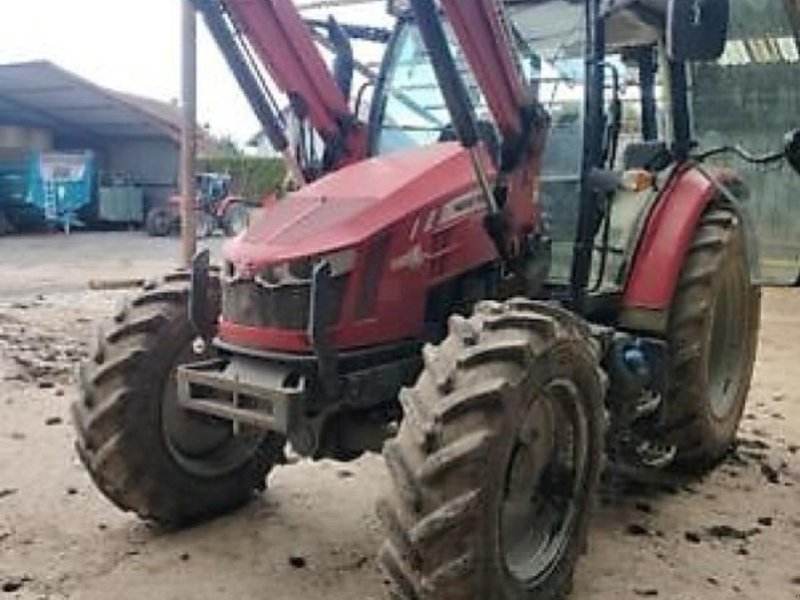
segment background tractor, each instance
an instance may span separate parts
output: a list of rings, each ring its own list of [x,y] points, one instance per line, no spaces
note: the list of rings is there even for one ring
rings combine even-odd
[[[705,471],[717,463],[731,445],[744,408],[756,351],[760,294],[754,267],[757,247],[742,200],[747,187],[732,171],[714,170],[703,164],[714,152],[739,151],[748,160],[781,161],[787,153],[796,167],[800,135],[772,157],[753,157],[738,148],[699,152],[688,108],[687,61],[715,59],[724,49],[728,4],[722,0],[415,0],[390,6],[397,19],[372,96],[369,121],[361,123],[361,89],[352,97],[354,62],[349,37],[376,33],[328,22],[321,41],[336,53],[332,74],[317,51],[312,34],[289,0],[194,0],[274,146],[283,153],[298,189],[266,209],[264,217],[229,243],[220,269],[210,267],[208,253],[198,255],[190,273],[176,273],[149,285],[118,312],[103,330],[94,354],[82,369],[83,399],[74,406],[78,452],[101,491],[123,509],[164,524],[187,524],[234,508],[262,489],[288,442],[302,456],[351,460],[367,451],[383,451],[393,485],[377,506],[387,539],[379,553],[395,598],[557,598],[568,591],[606,454],[615,462],[650,469]],[[303,127],[325,145],[288,143],[278,111],[254,64],[256,56],[286,95]],[[637,74],[639,138],[623,140],[620,75],[625,64]]]
[[[249,210],[244,199],[231,193],[231,176],[227,174],[208,172],[197,174],[196,228],[197,236],[203,238],[213,235],[216,230],[222,230],[224,234],[231,237],[237,235],[246,229],[249,221]],[[155,237],[162,237],[177,233],[180,228],[180,213],[181,197],[173,196],[166,205],[153,207],[147,214],[146,227],[148,235]]]

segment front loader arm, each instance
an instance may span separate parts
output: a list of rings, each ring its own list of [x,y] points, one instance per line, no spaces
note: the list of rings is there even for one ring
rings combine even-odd
[[[512,46],[497,0],[441,0],[441,4],[486,99],[489,107],[505,140],[517,139],[523,133],[521,113],[526,103],[523,79],[511,50]]]
[[[502,153],[497,178],[489,189],[485,168],[475,151],[480,138],[477,117],[465,84],[458,71],[439,10],[433,0],[410,0],[422,38],[426,46],[457,135],[463,146],[471,150],[476,178],[486,197],[488,212],[485,227],[503,261],[510,264],[526,254],[525,247],[532,234],[540,230],[541,216],[535,198],[548,119],[534,96],[527,91],[501,7],[496,0],[440,0],[440,4],[484,97],[502,138]]]
[[[328,154],[327,168],[332,169],[363,158],[366,154],[366,133],[351,113],[348,102],[326,65],[315,44],[309,30],[291,0],[211,0],[219,3],[245,38],[278,87],[288,96],[298,117],[306,119],[325,141]]]

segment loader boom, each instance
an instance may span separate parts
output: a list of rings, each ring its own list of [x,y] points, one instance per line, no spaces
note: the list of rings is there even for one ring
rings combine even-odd
[[[486,99],[487,105],[502,136],[504,150],[515,146],[525,136],[523,111],[532,104],[533,98],[526,97],[525,86],[501,7],[496,0],[442,0],[441,5],[478,84]],[[466,122],[474,119],[461,83],[448,48],[437,7],[432,0],[411,0],[422,35],[428,44],[436,48],[430,55],[442,87],[462,144],[468,147],[474,144],[475,134]]]
[[[285,132],[280,131],[282,124],[274,106],[270,109],[260,97],[256,77],[245,59],[243,50],[252,50],[275,84],[288,98],[297,117],[308,122],[324,141],[326,146],[323,170],[328,171],[364,158],[366,154],[366,131],[350,111],[347,99],[328,69],[315,43],[308,26],[303,20],[291,0],[192,0],[205,17],[215,41],[231,67],[273,145],[281,152],[286,147]],[[236,38],[240,35],[246,40],[248,49]]]
[[[479,84],[487,98],[488,105],[505,139],[514,139],[522,134],[521,111],[526,102],[523,81],[512,51],[513,45],[502,17],[501,8],[495,0],[442,0],[442,6]]]

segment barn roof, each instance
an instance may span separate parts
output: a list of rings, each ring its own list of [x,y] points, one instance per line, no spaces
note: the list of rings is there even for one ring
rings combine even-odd
[[[179,108],[168,103],[106,89],[47,61],[30,62],[0,65],[0,125],[5,124],[45,128],[58,134],[85,137],[117,138],[126,137],[167,137],[176,142],[180,139],[181,117]]]

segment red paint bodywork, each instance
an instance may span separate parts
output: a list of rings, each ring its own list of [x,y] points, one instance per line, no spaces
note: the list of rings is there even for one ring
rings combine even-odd
[[[684,166],[673,177],[649,217],[640,240],[623,298],[623,309],[666,310],[670,307],[681,269],[697,228],[701,216],[719,191],[699,170]],[[730,181],[736,177],[731,171],[719,171],[714,174],[720,182]]]
[[[226,248],[226,258],[238,273],[251,278],[266,266],[322,256],[345,249],[356,250],[356,262],[347,284],[338,321],[328,332],[330,344],[340,350],[386,344],[400,340],[420,338],[424,332],[426,303],[432,288],[497,260],[497,251],[484,226],[485,200],[480,196],[469,152],[456,143],[444,143],[368,159],[364,127],[358,124],[342,129],[342,123],[352,123],[346,100],[325,65],[291,0],[222,0],[279,87],[291,98],[301,99],[312,125],[329,144],[344,130],[346,153],[324,178],[290,195],[285,201],[266,206],[262,219]],[[443,5],[504,139],[517,142],[523,133],[521,109],[529,104],[494,0],[444,0]],[[529,133],[535,137],[513,171],[502,176],[507,195],[506,214],[510,228],[508,255],[513,257],[541,220],[537,197],[541,152],[547,127],[536,127]],[[251,327],[223,320],[218,333],[229,344],[272,350],[304,353],[312,350],[307,332]],[[485,151],[481,157],[488,178],[494,181],[498,176],[492,160]],[[364,314],[365,294],[372,310]],[[374,261],[382,261],[376,276]]]
[[[426,301],[430,288],[498,259],[496,251],[484,228],[485,205],[477,190],[468,152],[456,143],[443,143],[366,160],[343,168],[267,207],[259,222],[253,224],[246,234],[228,243],[224,254],[240,273],[255,274],[266,266],[309,257],[318,257],[338,250],[356,249],[357,259],[345,291],[340,317],[329,333],[333,346],[341,350],[370,346],[419,337],[423,332]],[[289,352],[310,352],[307,332],[242,326],[222,319],[219,337],[230,344]],[[386,254],[379,269],[375,297],[370,299],[374,312],[358,317],[359,298],[366,288],[369,261],[378,260],[382,244]],[[492,179],[496,175],[487,154],[482,159]],[[531,215],[536,214],[531,196]]]

